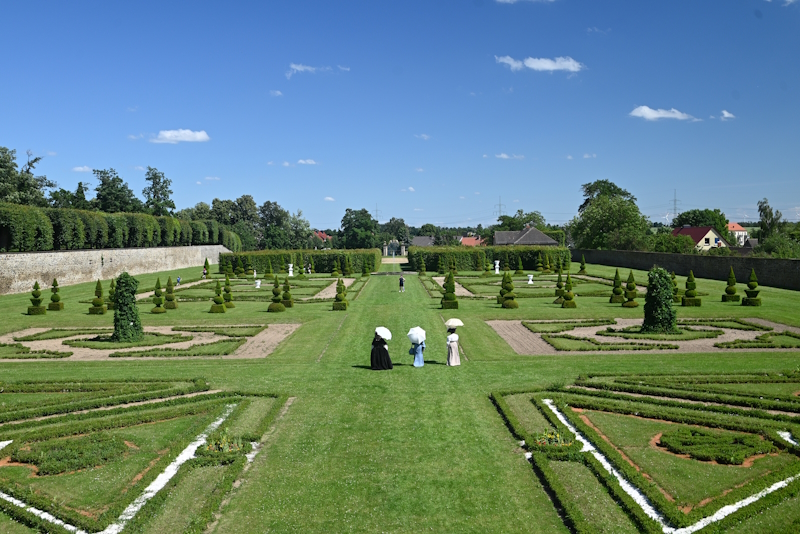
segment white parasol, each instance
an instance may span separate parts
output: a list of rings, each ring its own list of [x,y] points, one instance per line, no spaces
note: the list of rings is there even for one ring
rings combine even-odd
[[[390,331],[385,327],[380,326],[375,329],[376,334],[377,334],[382,338],[387,341],[392,339],[392,335]]]
[[[445,325],[448,329],[463,326],[463,322],[459,319],[455,318],[452,318],[445,322]]]
[[[422,328],[417,326],[410,329],[407,335],[409,339],[412,343],[420,343],[426,341],[426,332]]]

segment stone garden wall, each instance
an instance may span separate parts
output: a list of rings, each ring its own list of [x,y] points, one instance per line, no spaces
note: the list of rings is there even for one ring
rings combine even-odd
[[[727,257],[630,251],[592,250],[572,249],[572,262],[579,262],[583,254],[587,263],[591,263],[615,267],[649,270],[653,265],[657,265],[669,271],[673,271],[678,275],[687,276],[691,269],[696,277],[726,281],[732,265],[738,282],[747,282],[751,271],[754,267],[760,285],[793,290],[800,290],[800,260],[742,257],[731,256]]]
[[[199,246],[106,249],[40,252],[7,253],[0,254],[0,294],[20,293],[29,292],[35,281],[39,281],[41,286],[49,287],[55,277],[61,286],[98,280],[106,280],[116,277],[124,271],[134,275],[144,273],[200,266],[200,271],[206,258],[212,263],[216,263],[219,254],[231,252],[222,245],[197,245]]]

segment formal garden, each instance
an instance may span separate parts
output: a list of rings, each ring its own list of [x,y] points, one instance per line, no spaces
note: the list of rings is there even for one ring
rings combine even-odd
[[[409,263],[383,262],[378,251],[271,251],[225,254],[205,266],[69,285],[42,279],[31,293],[0,296],[0,532],[377,532],[796,532],[800,526],[800,321],[797,292],[758,285],[757,272],[746,280],[715,280],[678,276],[663,270],[637,271],[571,261],[567,248],[487,247],[483,251],[435,247],[410,250]],[[387,343],[395,369],[376,373],[369,368],[370,343],[379,325],[395,334]],[[405,333],[417,325],[428,333],[423,368],[414,368]],[[461,366],[448,367],[445,320],[459,318]],[[399,274],[405,278],[405,292],[398,291]]]

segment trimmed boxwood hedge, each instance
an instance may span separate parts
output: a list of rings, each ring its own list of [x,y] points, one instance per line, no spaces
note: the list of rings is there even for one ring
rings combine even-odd
[[[411,246],[408,255],[412,269],[418,271],[423,270],[423,263],[425,271],[436,271],[441,257],[444,265],[449,265],[454,261],[457,271],[484,271],[487,262],[492,263],[496,260],[500,260],[502,265],[506,265],[506,260],[511,265],[518,265],[521,258],[523,270],[532,271],[536,269],[536,264],[539,254],[547,254],[556,264],[560,260],[566,271],[569,267],[571,258],[570,250],[564,247],[544,246],[506,246],[472,247],[457,246],[451,247],[417,247]]]
[[[248,263],[258,272],[270,275],[270,264],[275,272],[282,266],[292,262],[291,257],[296,258],[295,273],[300,269],[299,265],[306,265],[313,261],[315,271],[319,273],[332,273],[336,262],[341,266],[345,265],[345,259],[348,258],[353,272],[361,272],[365,263],[369,272],[373,272],[378,270],[381,260],[381,253],[380,249],[316,250],[279,250],[250,251],[241,253],[224,253],[219,255],[219,262],[220,267],[229,263],[236,265],[239,260],[244,266]]]

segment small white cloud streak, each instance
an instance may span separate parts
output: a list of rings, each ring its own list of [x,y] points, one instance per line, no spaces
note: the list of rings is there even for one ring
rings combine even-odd
[[[557,71],[578,72],[584,69],[584,65],[568,56],[564,57],[557,57],[553,59],[547,58],[537,58],[529,57],[523,60],[517,60],[509,56],[495,56],[496,62],[503,64],[508,65],[511,71],[517,71],[522,70],[523,66],[535,71],[552,72]]]
[[[272,90],[270,91],[269,92],[270,96],[275,97],[283,96],[283,93],[279,90]]]
[[[150,139],[150,142],[157,143],[176,144],[182,142],[206,142],[210,140],[210,138],[204,130],[198,131],[193,131],[189,129],[180,129],[176,130],[160,130],[156,138]]]
[[[212,181],[219,181],[220,179],[219,177],[213,176],[212,176],[205,177],[205,180]]]
[[[431,137],[430,135],[426,134],[422,133],[424,134],[415,134],[415,137],[426,141],[430,139]]]
[[[336,200],[333,197],[327,196],[325,198],[324,196],[324,201],[332,202]]]
[[[736,116],[726,110],[722,110],[721,115],[721,120],[724,121],[737,118],[736,117]]]
[[[499,63],[508,65],[511,71],[517,71],[522,69],[524,65],[522,61],[516,60],[508,56],[500,56],[502,57],[495,56],[496,62]]]
[[[292,75],[305,72],[314,74],[318,70],[317,68],[301,64],[297,64],[291,63],[289,67],[289,71],[285,73],[287,79],[291,79]]]
[[[567,155],[566,158],[567,160],[571,160],[574,158],[571,155]]]
[[[415,192],[415,189],[412,187],[408,187],[408,191],[413,192]]]
[[[509,160],[510,159],[520,160],[524,159],[525,155],[519,155],[515,154],[509,155],[505,153],[500,153],[502,154],[496,154],[495,157],[499,159]]]
[[[414,208],[413,211],[420,212],[424,210],[419,208]]]
[[[199,181],[197,181],[196,183],[197,185],[201,185],[203,184]]]
[[[146,169],[142,166],[136,166],[135,165],[134,170],[140,171],[144,171]]]
[[[300,159],[299,161],[298,159],[298,164],[307,165],[317,165],[317,163],[315,160],[311,159]]]
[[[288,161],[284,161],[282,164],[282,166],[287,167],[291,166],[290,165]]]
[[[337,65],[340,71],[348,72],[351,70],[350,67],[343,66],[341,65]]]
[[[77,172],[91,172],[92,169],[90,167],[86,166],[77,166],[72,168],[72,171]]]
[[[422,168],[416,168],[415,171],[418,172],[424,172],[424,169]]]
[[[54,151],[48,151],[47,154],[48,156],[53,157],[57,156],[57,153]]]
[[[695,118],[690,115],[682,112],[672,107],[670,110],[660,109],[653,109],[647,106],[639,106],[632,111],[629,115],[633,117],[638,117],[650,121],[656,121],[661,119],[691,120]]]
[[[584,160],[585,159],[589,159],[596,158],[596,154],[589,154],[587,153],[583,155]]]

